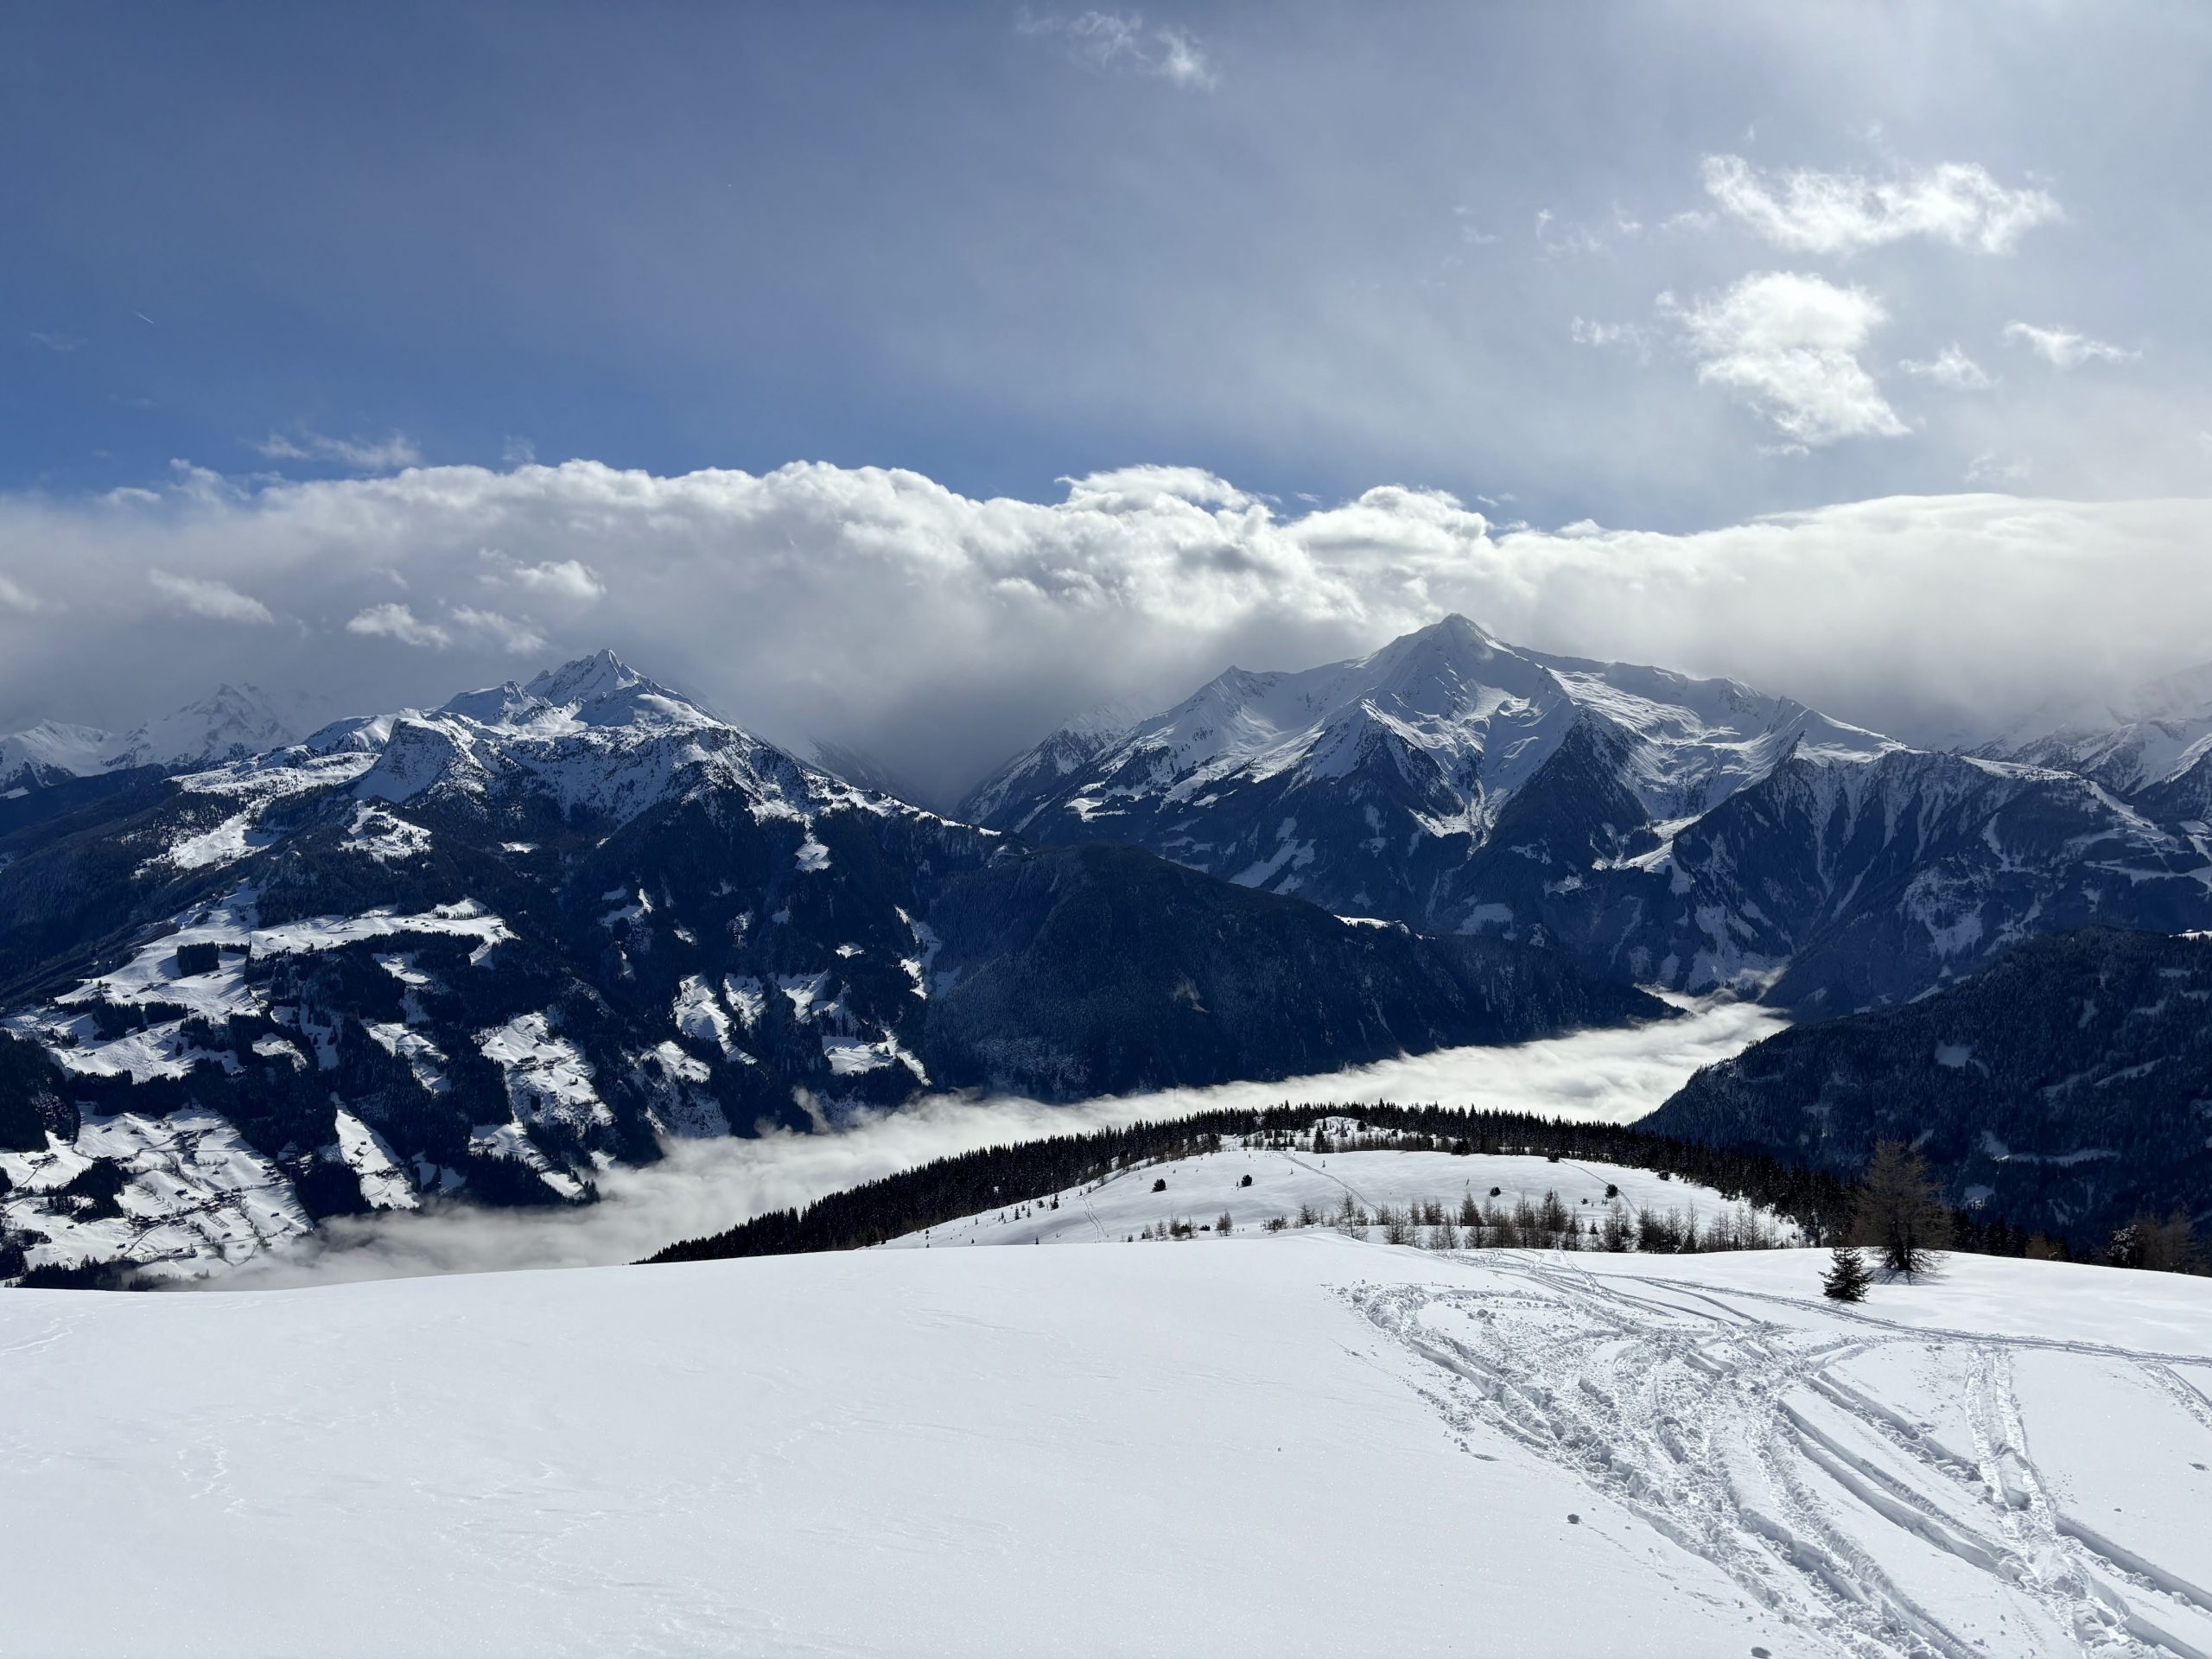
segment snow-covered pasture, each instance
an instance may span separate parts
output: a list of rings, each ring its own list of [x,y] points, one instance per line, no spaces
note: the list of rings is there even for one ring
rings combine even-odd
[[[1404,1216],[1410,1206],[1441,1205],[1448,1224],[1456,1224],[1463,1200],[1471,1198],[1484,1213],[1510,1213],[1554,1195],[1587,1246],[1598,1248],[1588,1234],[1615,1208],[1631,1224],[1642,1211],[1697,1223],[1700,1231],[1751,1217],[1778,1241],[1796,1242],[1791,1224],[1732,1202],[1715,1191],[1643,1170],[1520,1155],[1376,1149],[1315,1154],[1306,1137],[1278,1148],[1258,1138],[1225,1137],[1221,1152],[1122,1168],[1098,1182],[996,1209],[898,1238],[884,1248],[1112,1242],[1212,1232],[1226,1215],[1232,1233],[1357,1224],[1367,1236],[1385,1237],[1385,1211]]]
[[[424,1279],[213,1298],[29,1292],[0,1294],[0,1511],[19,1519],[0,1558],[0,1649],[45,1653],[975,1655],[1630,1653],[1661,1659],[2189,1654],[2212,1649],[2212,1282],[1962,1256],[1932,1281],[1880,1287],[1857,1309],[1819,1299],[1819,1252],[1665,1257],[1397,1249],[1319,1230],[1158,1248],[885,1250],[642,1268]]]

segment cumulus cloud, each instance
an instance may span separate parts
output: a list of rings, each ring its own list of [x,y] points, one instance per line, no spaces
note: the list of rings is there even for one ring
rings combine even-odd
[[[387,638],[414,647],[442,650],[453,645],[453,636],[447,629],[417,618],[410,605],[390,601],[367,607],[353,616],[346,625],[348,632],[360,636]]]
[[[1698,360],[1700,381],[1727,388],[1799,445],[1815,448],[1853,436],[1899,436],[1908,430],[1857,357],[1887,317],[1879,299],[1862,289],[1840,287],[1816,276],[1783,271],[1747,275],[1725,291],[1683,308],[1662,296],[1662,308],[1675,317],[1686,343]]]
[[[2059,203],[2042,188],[2004,187],[1979,164],[1951,162],[1883,179],[1807,169],[1764,174],[1739,156],[1706,156],[1702,167],[1704,187],[1719,208],[1777,246],[1796,251],[1840,256],[1916,237],[1987,254],[2009,254],[2024,232],[2063,216]]]
[[[449,612],[449,620],[457,626],[474,632],[493,643],[499,650],[512,655],[541,654],[550,650],[550,641],[535,626],[494,611],[458,605]]]
[[[264,603],[220,581],[203,577],[181,576],[158,568],[149,571],[150,585],[187,613],[211,620],[264,626],[275,622],[275,616]]]
[[[1529,646],[1732,677],[1903,737],[1997,725],[2078,683],[2085,696],[2205,657],[2212,605],[2200,578],[2212,501],[2018,500],[1986,495],[1884,498],[1677,533],[1583,524],[1575,532],[1498,525],[1475,505],[1437,491],[1383,485],[1336,504],[1283,507],[1196,468],[1134,467],[1071,481],[1056,500],[974,499],[915,473],[798,463],[764,474],[710,470],[665,477],[575,461],[507,472],[452,466],[370,479],[213,480],[189,468],[156,486],[87,500],[0,493],[0,570],[71,620],[67,630],[0,606],[0,730],[48,716],[124,727],[228,678],[327,692],[353,713],[441,702],[457,690],[513,677],[518,664],[496,632],[461,622],[459,609],[495,611],[541,633],[549,663],[605,645],[773,741],[820,738],[879,757],[942,802],[1066,716],[1119,698],[1164,709],[1227,665],[1290,669],[1364,652],[1453,609]],[[316,629],[175,630],[148,569],[221,582]],[[603,574],[605,594],[588,607],[487,600],[486,547],[532,568],[576,562]]]
[[[575,558],[526,564],[491,549],[485,549],[480,556],[488,567],[483,578],[487,583],[511,586],[528,592],[588,604],[605,595],[605,582],[594,569]]]
[[[276,433],[250,445],[259,454],[270,460],[299,460],[335,464],[360,473],[379,473],[420,466],[424,459],[417,445],[405,435],[395,432],[380,440],[337,438],[303,431],[296,436]]]
[[[1954,390],[1970,391],[1986,390],[1995,385],[1995,380],[1955,342],[1944,346],[1932,359],[1903,359],[1897,366],[1908,374],[1929,379]]]
[[[601,1203],[580,1211],[490,1211],[457,1206],[424,1213],[332,1218],[321,1238],[204,1286],[226,1291],[439,1273],[607,1265],[635,1261],[664,1246],[943,1157],[991,1146],[1224,1109],[1258,1109],[1287,1100],[1324,1102],[1410,1101],[1519,1111],[1580,1121],[1630,1122],[1653,1110],[1699,1067],[1729,1057],[1785,1026],[1774,1010],[1738,1003],[1707,1006],[1680,1020],[1635,1029],[1591,1032],[1507,1048],[1458,1048],[1320,1077],[1115,1097],[1058,1107],[1020,1098],[927,1097],[895,1112],[868,1115],[836,1132],[672,1143],[664,1163],[601,1175]]]
[[[2121,362],[2136,359],[2140,353],[2059,327],[2044,327],[2018,321],[2007,323],[2003,332],[2007,342],[2024,346],[2060,370],[2069,370],[2091,361]]]
[[[1174,25],[1147,26],[1141,15],[1088,10],[1072,16],[1039,16],[1023,11],[1017,16],[1015,27],[1021,35],[1058,40],[1071,56],[1103,68],[1119,69],[1155,77],[1195,90],[1213,90],[1219,78],[1196,35]]]

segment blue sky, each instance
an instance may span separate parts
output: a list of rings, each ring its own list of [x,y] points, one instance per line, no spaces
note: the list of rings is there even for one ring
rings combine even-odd
[[[504,606],[508,630],[428,620],[408,639],[346,630],[369,606],[351,588],[308,597],[285,488],[328,481],[315,556],[353,581],[372,556],[327,516],[400,512],[384,480],[576,461],[671,480],[705,468],[908,468],[963,499],[1065,505],[1065,480],[1135,466],[1197,469],[1287,523],[1383,485],[1448,493],[1487,523],[1684,537],[1878,498],[1997,493],[2109,505],[2202,497],[2212,481],[2212,356],[2204,319],[2212,14],[2199,7],[2008,2],[1981,6],[1189,6],[1092,11],[1039,6],[47,5],[0,10],[0,570],[22,598],[16,678],[0,676],[0,722],[186,690],[213,670],[337,679],[345,696],[389,696],[618,632],[657,644],[653,619]],[[1224,652],[1352,648],[1444,599],[1383,559],[1391,600],[1324,614],[1273,589],[1140,652],[1131,671],[974,691],[1056,705],[1172,683]],[[131,684],[70,674],[38,641],[123,639],[162,615],[76,594],[45,550],[82,540],[156,599],[188,580],[231,586],[271,620],[210,601]],[[1461,597],[1556,646],[1698,654],[1686,667],[1745,672],[1801,657],[1658,632],[1493,585]],[[594,542],[497,546],[517,568],[581,561],[619,604],[639,537],[609,521]],[[481,549],[450,524],[422,536],[471,594],[398,599],[422,618],[491,609]],[[230,512],[283,570],[284,605],[220,555],[206,515]],[[917,670],[874,707],[823,715],[842,739],[900,741],[882,709],[947,689]],[[725,675],[712,689],[773,724],[804,721],[780,690]],[[2038,592],[2042,609],[1995,630],[2015,658],[2071,601]],[[2099,671],[2147,654],[2116,620],[2083,648]],[[713,652],[671,620],[666,655],[710,682]],[[1922,696],[1927,721],[1964,717],[1959,695]],[[146,493],[126,534],[114,526],[115,490]],[[1807,692],[1881,699],[1814,671]],[[1795,602],[1784,582],[1749,618]],[[1867,568],[1916,568],[1892,547]],[[989,653],[988,629],[947,647]]]

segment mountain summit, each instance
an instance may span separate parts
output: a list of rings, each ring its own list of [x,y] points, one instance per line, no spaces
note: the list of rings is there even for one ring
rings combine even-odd
[[[1440,878],[1491,838],[1503,814],[1580,729],[1583,745],[1606,754],[1613,837],[1624,852],[1645,823],[1695,817],[1794,754],[1863,761],[1899,747],[1886,739],[1728,680],[1700,680],[1651,668],[1554,656],[1505,645],[1456,613],[1356,659],[1296,672],[1226,671],[1173,709],[1116,730],[1065,728],[980,785],[962,807],[972,821],[1044,840],[1128,839],[1240,882],[1308,896],[1330,907],[1428,925],[1453,921],[1435,887]]]
[[[2212,809],[2195,771],[2171,781],[2169,799],[2118,802],[2093,779],[2041,764],[1923,753],[1736,682],[1553,655],[1507,645],[1453,615],[1357,659],[1291,673],[1224,672],[1171,710],[1112,729],[1065,728],[979,786],[963,809],[976,821],[1042,842],[1127,841],[1231,881],[1437,932],[1490,932],[1570,952],[1593,970],[1695,992],[1728,987],[1822,1012],[1908,998],[1977,968],[2024,934],[2099,923],[2171,931],[2212,923],[2206,858],[2190,824]]]

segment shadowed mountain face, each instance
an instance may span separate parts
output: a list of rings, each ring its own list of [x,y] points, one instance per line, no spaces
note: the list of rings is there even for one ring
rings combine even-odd
[[[173,778],[156,772],[0,836],[0,1000],[15,1108],[0,1122],[10,1229],[48,1249],[193,1262],[262,1247],[336,1211],[413,1206],[440,1192],[504,1203],[577,1201],[609,1163],[653,1159],[663,1138],[804,1126],[931,1088],[1002,1088],[1048,1099],[1324,1070],[1445,1044],[1504,1041],[1668,1012],[1552,953],[1349,924],[1307,905],[1204,877],[1130,849],[1046,849],[933,815],[810,768],[603,655],[423,711],[336,722],[301,744]],[[123,1198],[65,1192],[90,1160],[124,1173]],[[200,1170],[171,1192],[154,1179],[163,1160]]]
[[[2032,932],[2101,923],[2159,930],[2212,925],[2200,823],[2208,793],[2186,770],[2130,804],[2088,778],[2045,766],[1916,751],[1736,684],[1519,651],[1455,616],[1356,661],[1293,674],[1226,673],[1173,710],[1129,725],[1064,729],[979,786],[963,810],[978,822],[1047,842],[1127,841],[1226,880],[1439,932],[1481,933],[1565,950],[1593,970],[1683,989],[1751,989],[1806,1012],[1829,1012],[1910,997],[1984,965],[2007,942]]]
[[[2094,1249],[2139,1210],[2212,1216],[2212,942],[2095,928],[2021,943],[1978,976],[1920,1001],[1789,1030],[1702,1071],[1639,1127],[1712,1144],[1743,1147],[1855,1176],[1881,1139],[1912,1141],[1924,1151],[1952,1202]]]

